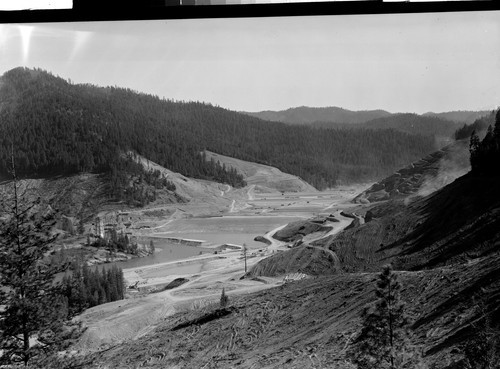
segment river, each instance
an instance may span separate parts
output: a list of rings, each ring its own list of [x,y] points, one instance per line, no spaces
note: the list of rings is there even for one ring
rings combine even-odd
[[[178,220],[169,224],[165,231],[152,233],[151,235],[139,237],[138,242],[142,244],[148,244],[152,239],[155,247],[155,253],[149,256],[99,265],[98,268],[108,268],[115,264],[123,269],[127,269],[179,260],[206,253],[214,253],[212,249],[199,246],[189,246],[171,242],[166,238],[178,238],[205,241],[205,245],[217,245],[226,244],[246,245],[250,249],[257,249],[267,246],[263,243],[254,241],[255,236],[261,236],[279,226],[298,220],[303,218],[292,216],[225,216],[221,217],[191,218]]]

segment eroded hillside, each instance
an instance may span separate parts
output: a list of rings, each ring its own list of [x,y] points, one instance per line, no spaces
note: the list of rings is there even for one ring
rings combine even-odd
[[[242,297],[230,298],[230,306],[218,315],[213,313],[213,307],[180,313],[166,319],[149,332],[136,340],[113,347],[108,347],[86,358],[83,368],[134,368],[138,367],[161,368],[303,368],[346,368],[345,352],[360,326],[360,314],[364,306],[375,299],[374,284],[377,276],[373,273],[356,273],[322,277],[289,283],[280,287]],[[444,267],[425,272],[398,272],[403,288],[402,299],[407,303],[407,311],[412,319],[415,332],[414,343],[424,345],[425,362],[436,368],[446,368],[448,363],[460,360],[460,354],[456,347],[466,339],[473,329],[473,325],[481,316],[476,304],[479,299],[489,306],[498,306],[500,283],[500,260],[497,256],[493,258],[482,258],[470,263],[451,268]]]
[[[391,199],[407,197],[411,195],[425,196],[445,186],[466,173],[470,170],[468,143],[465,139],[461,141],[457,141],[409,165],[370,187],[355,198],[354,201],[358,203],[363,203],[381,201]]]
[[[277,168],[266,165],[245,161],[207,151],[206,154],[207,160],[213,160],[219,162],[227,167],[234,168],[237,172],[243,176],[247,184],[255,186],[255,190],[259,192],[270,192],[274,191],[289,192],[318,192],[315,188],[300,178],[296,176],[283,172]]]
[[[385,263],[392,262],[400,268],[408,269],[425,268],[466,261],[479,256],[483,256],[498,251],[500,236],[500,198],[497,189],[500,184],[499,178],[479,178],[467,175],[427,197],[418,199],[406,205],[404,200],[397,200],[374,207],[365,214],[365,224],[347,230],[335,238],[319,240],[316,244],[324,246],[336,253],[345,271],[375,270]]]

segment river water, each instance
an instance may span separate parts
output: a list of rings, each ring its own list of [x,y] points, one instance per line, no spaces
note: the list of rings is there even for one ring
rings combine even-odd
[[[133,268],[179,260],[206,253],[214,253],[212,249],[196,246],[190,246],[174,243],[165,238],[179,238],[205,241],[207,245],[215,245],[228,244],[245,245],[252,249],[257,249],[267,246],[263,243],[254,241],[255,236],[260,236],[282,225],[298,220],[303,218],[291,216],[226,216],[222,217],[192,218],[178,220],[171,223],[161,232],[151,233],[151,235],[139,237],[138,243],[148,245],[152,239],[156,250],[154,255],[122,261],[105,264],[97,268],[107,268],[115,264],[123,269]]]

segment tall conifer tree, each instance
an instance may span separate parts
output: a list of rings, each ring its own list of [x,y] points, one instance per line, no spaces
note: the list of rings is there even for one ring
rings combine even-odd
[[[11,159],[12,177],[12,193],[2,195],[2,217],[0,221],[0,305],[4,305],[0,312],[0,364],[21,362],[27,365],[30,360],[49,345],[44,339],[58,317],[53,302],[57,295],[57,288],[54,284],[54,275],[59,271],[44,260],[56,237],[50,233],[55,223],[55,215],[53,211],[43,211],[40,207],[40,200],[30,201],[27,191],[22,189],[16,175],[13,153]]]
[[[396,274],[392,272],[391,266],[385,266],[378,279],[376,292],[377,300],[363,311],[363,324],[362,329],[350,351],[350,356],[360,369],[410,369],[423,368],[419,351],[409,342],[409,321],[405,312],[405,304],[400,298],[401,287]]]

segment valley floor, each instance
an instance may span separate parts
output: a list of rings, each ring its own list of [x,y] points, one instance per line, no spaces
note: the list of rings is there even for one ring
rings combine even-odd
[[[401,294],[411,325],[411,344],[423,352],[421,361],[433,369],[456,369],[464,357],[463,346],[477,336],[478,323],[485,320],[485,308],[491,311],[491,321],[498,321],[500,300],[499,221],[498,179],[465,176],[431,195],[406,204],[404,200],[368,205],[354,205],[349,200],[359,192],[354,189],[344,189],[333,192],[296,193],[259,192],[251,186],[241,190],[221,189],[218,214],[192,211],[206,208],[204,203],[189,203],[168,219],[141,219],[151,227],[142,231],[144,236],[168,237],[174,234],[195,234],[197,240],[204,240],[211,232],[257,234],[268,242],[249,246],[247,266],[251,273],[246,274],[241,250],[221,251],[216,242],[202,246],[215,251],[187,259],[125,269],[125,279],[140,288],[129,292],[127,299],[95,307],[77,317],[87,329],[72,349],[73,359],[85,361],[84,368],[243,368],[247,369],[268,368],[353,368],[346,360],[346,352],[360,328],[362,312],[376,298],[374,288],[381,266],[388,262],[393,264],[402,287]],[[302,234],[305,245],[297,245],[287,252],[289,245],[272,238],[275,233],[282,239],[295,241],[298,234]],[[185,283],[171,290],[163,290],[164,286],[180,276]],[[220,310],[219,301],[223,288],[230,299],[228,307]],[[303,220],[289,225],[271,222],[290,218]]]
[[[157,324],[176,312],[196,310],[211,303],[218,303],[223,287],[231,300],[252,293],[283,285],[285,279],[301,279],[301,275],[277,276],[279,277],[242,278],[245,274],[244,261],[241,250],[234,250],[201,255],[182,260],[172,261],[123,270],[127,285],[134,285],[138,288],[129,290],[127,299],[90,308],[77,318],[87,329],[75,348],[79,353],[87,353],[104,347],[140,337],[154,329]],[[324,192],[304,193],[255,193],[254,186],[249,186],[246,190],[245,196],[241,196],[241,190],[236,190],[224,215],[230,220],[238,219],[239,224],[249,224],[253,232],[259,232],[259,226],[252,226],[252,220],[265,219],[264,225],[270,220],[276,220],[282,217],[310,218],[320,214],[335,215],[339,222],[329,222],[332,230],[307,236],[307,242],[339,232],[351,223],[352,219],[341,216],[340,211],[354,207],[348,201],[368,186],[346,187]],[[199,228],[205,218],[208,222],[211,218],[206,216],[206,209],[203,204],[184,204],[181,211],[177,211],[169,219],[157,220],[151,217],[150,221],[143,218],[140,222],[149,226],[141,231],[143,236],[165,237],[182,226],[184,231],[190,231],[189,227],[190,219],[195,221],[192,227]],[[262,228],[261,233],[268,241],[269,245],[262,243],[254,243],[248,246],[247,261],[248,270],[262,259],[287,249],[286,243],[273,239],[272,235],[287,224],[283,224],[271,230]],[[159,289],[175,279],[180,277],[188,279],[188,282],[175,289],[153,293],[148,292]],[[232,190],[221,191],[221,197],[231,200]],[[228,228],[222,227],[219,231],[224,232]],[[186,213],[190,213],[191,217],[186,217]],[[215,248],[217,244],[207,246]],[[236,226],[235,231],[242,231]]]

